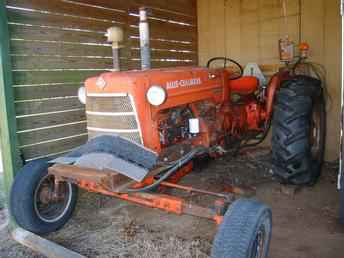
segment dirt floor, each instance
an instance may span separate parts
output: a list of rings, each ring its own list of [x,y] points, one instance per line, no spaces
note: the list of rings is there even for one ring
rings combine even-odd
[[[256,198],[270,205],[273,211],[273,232],[270,258],[344,258],[344,226],[338,223],[339,195],[336,189],[336,178],[338,167],[334,164],[326,164],[321,179],[317,185],[311,188],[294,189],[281,186],[273,180],[270,170],[270,156],[268,151],[261,149],[235,158],[228,156],[215,161],[201,162],[192,174],[189,175],[181,182],[214,191],[223,191],[226,186],[234,185],[256,187]],[[200,258],[209,257],[212,240],[216,232],[216,228],[213,222],[188,216],[178,216],[146,208],[139,207],[131,204],[93,194],[81,192],[77,209],[72,219],[62,230],[46,237],[56,242],[88,257],[145,257],[149,258],[162,257],[196,257]],[[0,257],[41,257],[11,240],[6,230],[1,230],[0,235]],[[199,195],[192,195],[188,200],[199,203],[207,203],[209,199]]]

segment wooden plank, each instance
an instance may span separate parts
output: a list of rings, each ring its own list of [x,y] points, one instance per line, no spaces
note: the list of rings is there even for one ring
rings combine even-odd
[[[240,4],[241,0],[234,0],[230,2],[227,1],[225,4],[226,4],[226,13],[225,11],[226,19],[226,25],[225,23],[226,28],[230,28],[230,33],[226,33],[226,55],[227,55],[235,60],[240,60],[241,54],[241,24],[242,20],[241,19],[241,15],[240,10],[241,12]],[[234,37],[230,36],[232,35],[237,35]]]
[[[21,146],[33,144],[40,142],[48,141],[60,138],[68,137],[74,135],[82,134],[87,133],[87,129],[86,128],[87,124],[86,122],[83,122],[79,123],[59,126],[50,128],[32,131],[28,132],[18,133],[18,137],[20,145]]]
[[[174,12],[191,16],[195,17],[197,12],[196,4],[196,0],[136,0],[134,1],[137,6],[144,6],[155,9],[160,9],[172,12]]]
[[[29,0],[31,1],[23,0],[7,0],[7,6],[47,11],[55,13],[60,13],[79,16],[86,17],[90,17],[100,19],[113,20],[115,16],[117,21],[125,22],[128,5],[127,3],[121,3],[125,6],[116,3],[116,9],[98,8],[93,5],[83,5],[76,2],[63,2],[62,4],[60,0]],[[172,13],[168,11],[155,8],[150,14],[151,17],[156,18],[163,20],[167,20],[189,24],[197,25],[196,16],[191,17],[191,16],[182,15],[177,13]],[[130,13],[138,15],[138,6],[130,9]]]
[[[89,168],[80,167],[75,165],[70,165],[56,164],[49,168],[49,174],[59,178],[63,178],[63,180],[70,180],[74,182],[76,181],[83,180],[97,184],[99,184],[105,187],[109,188],[111,184],[109,184],[112,180],[112,184],[115,182],[122,181],[125,177],[128,181],[128,178],[123,175],[112,170],[100,170]]]
[[[152,49],[151,54],[151,58],[152,60],[157,59],[167,59],[186,60],[193,60],[197,61],[197,54],[193,52],[191,53],[178,52],[168,51],[153,51]],[[132,49],[131,51],[132,55],[132,58],[140,58],[140,50],[136,49]]]
[[[267,20],[276,18],[280,18],[283,16],[282,9],[282,1],[261,0],[260,0],[259,5],[259,15],[261,20]],[[287,7],[286,12],[287,16],[295,15],[296,14],[300,12],[299,0],[287,0]]]
[[[187,16],[182,14],[174,13],[165,10],[157,9],[151,9],[149,13],[148,20],[150,22],[153,20],[158,20],[164,23],[165,22],[170,22],[184,24],[184,25],[197,26],[197,20],[196,16]],[[139,22],[139,8],[135,7],[129,10],[130,14],[135,15],[136,19],[137,19],[136,24],[140,23]]]
[[[75,111],[71,111],[63,112],[48,114],[40,115],[36,116],[32,116],[17,118],[17,129],[19,132],[25,130],[37,129],[45,127],[53,126],[81,121],[85,121],[86,119],[85,110],[77,110]]]
[[[76,97],[69,97],[67,98],[62,98],[50,99],[30,101],[21,102],[17,102],[16,105],[16,112],[17,116],[26,115],[36,114],[41,113],[54,112],[68,110],[84,108],[84,105],[80,103],[79,99]]]
[[[9,54],[9,34],[7,24],[7,18],[4,1],[2,1],[0,5],[0,82],[0,136],[1,152],[3,164],[4,178],[4,191],[7,197],[9,197],[10,189],[16,172],[22,165],[17,146],[18,146],[16,134],[16,127],[15,114],[14,99],[12,87],[12,83],[11,62]],[[9,200],[6,197],[6,202]]]
[[[29,26],[13,24],[9,24],[9,27],[11,39],[23,39],[27,40],[48,41],[62,41],[66,42],[87,43],[103,44],[106,43],[106,38],[103,33],[96,32],[92,32],[78,31],[61,28],[51,28],[35,26]]]
[[[12,233],[12,237],[19,243],[35,251],[40,253],[45,256],[51,258],[87,258],[79,254],[55,243],[50,241],[23,229],[18,227]]]
[[[267,60],[272,60],[275,62],[279,62],[279,53],[278,42],[282,35],[280,35],[280,21],[277,19],[270,21],[264,21],[260,23],[260,37],[258,38],[261,57],[260,61],[263,63],[268,62]]]
[[[127,11],[132,3],[132,0],[118,0],[114,1],[102,0],[74,0],[72,1],[81,4],[95,6],[99,8],[104,8],[104,7],[108,9],[118,10]]]
[[[138,8],[143,6],[154,9],[183,14],[186,16],[196,17],[196,0],[118,0],[114,1],[102,0],[73,0],[77,2],[90,4],[109,8],[120,9],[124,9],[125,7]]]
[[[26,160],[33,159],[37,157],[43,156],[55,153],[62,152],[65,150],[69,150],[77,147],[87,142],[88,136],[86,135],[80,135],[82,136],[78,136],[70,138],[58,140],[51,142],[39,144],[21,148],[21,152],[22,152],[25,159]]]
[[[198,20],[198,41],[199,50],[198,52],[200,65],[206,65],[206,64],[210,57],[209,52],[211,48],[210,49],[211,42],[208,40],[212,30],[209,29],[209,19],[213,18],[211,16],[210,18],[208,5],[209,4],[209,0],[198,0],[198,17],[200,17]]]
[[[74,182],[82,180],[99,185],[112,192],[117,192],[122,191],[127,188],[135,182],[128,177],[113,170],[102,169],[102,170],[80,167],[73,165],[69,165],[55,164],[54,166],[50,167],[48,172],[49,174],[66,181]]]
[[[74,56],[93,56],[112,57],[112,51],[111,46],[93,45],[74,44],[59,42],[51,42],[29,41],[15,40],[11,40],[11,54],[20,55],[43,55]]]
[[[12,68],[15,70],[27,70],[40,69],[105,69],[112,69],[113,65],[113,58],[96,58],[74,57],[68,57],[60,56],[62,57],[46,56],[12,56]]]
[[[324,13],[326,1],[320,1],[304,0],[302,6],[302,40],[306,41],[312,46],[311,55],[311,59],[316,62],[321,63],[323,62],[324,54],[324,37],[325,39],[324,24],[325,15]]]
[[[121,22],[124,23],[126,19],[127,14],[123,11],[119,11],[102,8],[97,8],[90,6],[86,6],[76,3],[58,0],[29,0],[31,1],[23,0],[7,0],[7,6],[44,11],[55,13],[71,15],[83,17],[100,19],[104,20]]]
[[[48,13],[43,13],[24,10],[16,9],[9,9],[7,10],[9,22],[13,23],[28,24],[40,26],[51,26],[57,28],[61,28],[80,29],[90,31],[97,31],[106,32],[107,28],[117,25],[124,25],[124,23],[120,23],[108,21],[91,19],[85,18],[68,16],[56,14]]]
[[[152,68],[166,68],[170,67],[189,66],[193,66],[197,65],[197,61],[196,60],[192,62],[180,61],[153,61],[151,62]],[[137,60],[130,62],[130,69],[141,69],[140,66],[140,62]]]
[[[255,62],[260,63],[260,54],[261,56],[260,47],[260,40],[259,42],[260,34],[259,9],[259,0],[243,0],[241,3],[241,33],[240,37],[241,37],[240,43],[241,41],[241,55],[240,60],[242,63]]]
[[[153,39],[150,40],[150,45],[152,49],[163,49],[183,51],[191,51],[197,53],[197,47],[195,43],[195,42],[186,43],[171,41],[165,41]],[[140,47],[138,38],[132,38],[131,40],[133,49],[134,48],[138,48]]]
[[[14,85],[42,84],[53,83],[73,83],[77,82],[78,83],[84,81],[89,77],[98,75],[102,73],[102,71],[95,70],[85,71],[72,70],[72,71],[67,70],[65,71],[14,71],[13,74],[14,81]]]
[[[341,20],[343,19],[340,15],[338,6],[340,6],[340,0],[336,0],[334,1],[327,1],[325,6],[324,29],[324,59],[323,63],[327,72],[326,73],[326,88],[331,97],[330,105],[329,111],[327,113],[327,130],[325,159],[329,161],[337,160],[339,148],[341,141],[341,137],[343,140],[344,135],[340,136],[341,134],[340,129],[342,125],[344,130],[344,122],[341,126],[341,117],[344,118],[344,113],[341,114],[341,99],[344,93],[344,89],[341,87],[341,83],[344,79],[342,78],[341,67],[342,66],[341,59],[344,53],[341,46]],[[344,170],[342,170],[342,186],[344,190]],[[343,159],[342,155],[341,159]]]
[[[78,84],[57,84],[30,86],[20,86],[14,87],[14,93],[15,99],[16,101],[25,100],[29,100],[46,98],[63,97],[72,96],[76,96],[78,90],[80,86],[81,88],[82,83]]]
[[[186,26],[181,26],[176,24],[168,23],[164,23],[162,27],[161,22],[157,21],[150,21],[149,25],[150,31],[150,37],[153,39],[161,39],[179,41],[192,42],[196,42],[197,38],[197,29],[196,27]],[[129,34],[132,36],[139,36],[139,32],[138,25],[131,22],[132,25],[129,30]]]

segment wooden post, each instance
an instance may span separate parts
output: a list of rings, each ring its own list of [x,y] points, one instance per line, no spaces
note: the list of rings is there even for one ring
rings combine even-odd
[[[12,79],[11,62],[9,52],[10,51],[9,44],[9,34],[7,20],[5,0],[1,0],[0,5],[0,137],[4,174],[4,188],[6,196],[8,196],[13,179],[16,171],[22,166],[17,146],[16,127],[16,122],[14,100],[12,84]]]

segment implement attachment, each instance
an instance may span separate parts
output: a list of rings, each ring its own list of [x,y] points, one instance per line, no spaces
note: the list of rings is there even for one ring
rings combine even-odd
[[[98,170],[78,167],[74,165],[66,165],[58,164],[49,168],[49,174],[54,175],[56,182],[66,181],[73,183],[86,190],[118,198],[152,208],[156,208],[179,215],[184,214],[188,214],[194,216],[201,217],[213,220],[217,223],[220,223],[225,212],[230,202],[233,201],[233,195],[212,192],[181,185],[165,181],[159,183],[160,188],[173,188],[189,192],[195,192],[212,196],[220,199],[216,199],[213,204],[213,208],[204,207],[186,202],[183,198],[158,192],[129,191],[131,190],[140,189],[146,185],[153,185],[158,181],[153,176],[146,178],[143,182],[138,183],[116,172],[107,170]],[[190,163],[181,169],[184,176],[186,173],[186,168],[190,172],[192,168],[192,164]]]

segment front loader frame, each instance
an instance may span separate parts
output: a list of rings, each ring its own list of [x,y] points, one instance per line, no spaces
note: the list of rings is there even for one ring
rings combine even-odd
[[[155,175],[148,175],[142,182],[138,183],[118,173],[112,171],[83,168],[73,165],[67,165],[57,164],[49,168],[49,174],[55,176],[57,186],[59,182],[66,181],[78,185],[79,187],[88,191],[98,193],[131,202],[148,207],[162,210],[179,215],[185,214],[208,219],[215,221],[216,224],[220,224],[229,205],[234,199],[235,188],[231,193],[226,194],[208,191],[187,186],[176,184],[180,179],[192,171],[192,161],[181,168],[169,179],[160,183],[158,189],[153,192],[143,192],[134,190],[151,185],[156,181]],[[186,200],[171,194],[162,193],[168,188],[176,189],[192,193],[192,192],[216,197],[211,207],[205,207],[187,202]],[[154,170],[151,174],[155,174]]]

